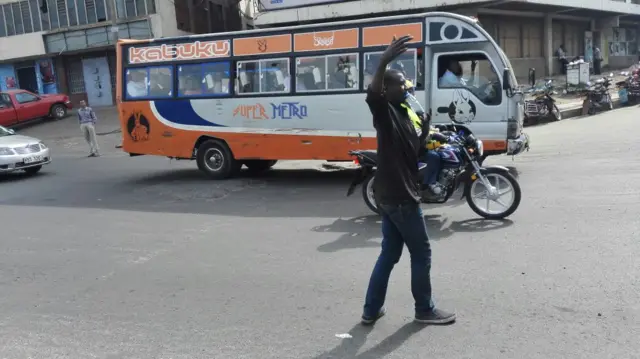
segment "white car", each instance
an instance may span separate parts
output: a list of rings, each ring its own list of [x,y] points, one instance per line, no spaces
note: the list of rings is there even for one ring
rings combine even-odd
[[[0,126],[0,174],[22,170],[29,174],[34,174],[41,170],[42,166],[51,163],[50,149],[41,141],[35,138],[16,134],[13,130]]]

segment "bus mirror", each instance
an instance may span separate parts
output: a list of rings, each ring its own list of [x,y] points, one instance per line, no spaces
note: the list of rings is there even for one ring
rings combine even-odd
[[[510,81],[511,77],[509,68],[505,68],[503,72],[503,84],[502,88],[503,90],[507,90],[512,89],[512,85]]]

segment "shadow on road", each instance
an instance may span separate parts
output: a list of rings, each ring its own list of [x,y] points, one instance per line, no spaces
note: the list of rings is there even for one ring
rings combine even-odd
[[[27,181],[30,179],[34,179],[37,177],[45,177],[49,175],[47,172],[40,172],[36,174],[28,174],[22,171],[16,171],[16,172],[0,174],[0,183],[6,182],[7,183],[12,182],[23,181]]]
[[[411,322],[404,325],[395,332],[371,348],[360,354],[357,352],[366,344],[367,337],[372,330],[372,326],[364,326],[357,324],[348,332],[353,338],[342,339],[342,342],[335,348],[327,352],[325,352],[312,359],[334,359],[338,358],[361,359],[372,359],[383,358],[397,349],[412,336],[427,326]]]
[[[315,168],[276,168],[261,174],[254,174],[247,170],[242,171],[238,177],[227,180],[211,180],[196,168],[193,162],[168,160],[159,158],[138,158],[128,159],[104,157],[94,161],[82,161],[78,159],[60,159],[46,168],[43,173],[27,181],[21,174],[4,179],[6,189],[0,197],[1,205],[11,205],[106,209],[145,212],[220,215],[251,217],[284,217],[349,218],[371,213],[365,204],[360,192],[346,198],[348,186],[355,175],[353,169],[333,170],[328,171]],[[353,221],[343,233],[358,233],[355,239],[363,243],[378,236],[379,228],[366,230],[367,226],[356,228]],[[427,223],[434,234],[434,240],[452,235],[442,219],[428,216]],[[427,210],[440,207],[455,207],[466,203],[457,196],[445,204],[425,206]],[[324,230],[338,232],[337,225]]]
[[[322,232],[342,233],[336,240],[319,246],[317,250],[321,252],[335,252],[348,249],[380,247],[379,241],[373,241],[381,238],[381,217],[376,215],[362,216],[349,219],[339,218],[329,225],[313,227],[311,231]],[[427,215],[423,217],[427,226],[430,239],[436,241],[451,237],[455,232],[460,233],[483,232],[501,229],[511,226],[514,222],[508,219],[500,220],[488,220],[480,218],[461,221],[455,221],[448,223],[447,219],[437,215]]]

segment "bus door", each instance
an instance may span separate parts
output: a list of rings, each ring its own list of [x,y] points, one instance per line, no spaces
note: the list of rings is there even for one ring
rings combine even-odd
[[[483,50],[471,50],[440,52],[434,51],[431,57],[430,86],[432,117],[433,123],[452,123],[467,126],[477,137],[489,140],[505,140],[507,126],[508,102],[502,89],[502,83],[501,79],[502,67]],[[473,46],[458,44],[467,49]]]

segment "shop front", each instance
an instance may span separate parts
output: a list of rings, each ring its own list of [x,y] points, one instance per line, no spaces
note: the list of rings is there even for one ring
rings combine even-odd
[[[8,90],[21,89],[27,90],[39,94],[52,94],[58,92],[58,87],[56,81],[56,74],[54,66],[54,60],[51,58],[36,59],[38,60],[23,61],[10,64],[4,64],[0,65],[0,88],[4,91]]]

